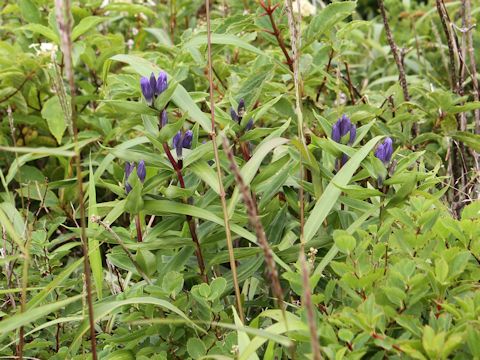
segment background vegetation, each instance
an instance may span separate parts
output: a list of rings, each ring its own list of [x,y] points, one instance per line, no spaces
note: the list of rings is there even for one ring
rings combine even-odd
[[[480,35],[475,25],[480,18],[480,5],[477,0],[445,1],[378,0],[297,2],[272,0],[212,1],[208,10],[203,0],[135,1],[3,0],[0,4],[0,181],[1,258],[0,353],[4,358],[71,359],[480,359],[480,205],[479,199],[480,103],[476,60],[480,58]],[[153,95],[149,80],[152,73],[156,80],[163,70],[169,84]]]

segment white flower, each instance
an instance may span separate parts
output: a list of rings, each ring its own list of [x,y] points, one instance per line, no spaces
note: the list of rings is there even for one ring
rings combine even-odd
[[[298,14],[298,2],[300,2],[300,12],[302,16],[308,16],[315,15],[316,11],[316,7],[308,0],[296,0],[292,3],[293,11]]]
[[[34,43],[29,46],[29,48],[33,48],[36,52],[36,55],[48,55],[56,53],[58,49],[57,45],[56,45],[52,43]]]

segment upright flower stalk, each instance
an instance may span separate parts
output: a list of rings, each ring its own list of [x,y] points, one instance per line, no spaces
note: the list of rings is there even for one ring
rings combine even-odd
[[[166,155],[174,170],[181,188],[185,189],[185,184],[182,172],[183,164],[183,149],[191,147],[193,136],[192,130],[181,131],[176,134],[172,140],[172,145],[175,150],[177,157],[177,161],[173,156],[167,142],[164,142],[162,145]],[[149,78],[143,76],[140,80],[140,85],[143,97],[149,106],[155,107],[155,101],[157,97],[167,90],[168,84],[167,74],[161,71],[156,79],[153,72]],[[195,252],[201,276],[204,282],[208,283],[208,279],[206,272],[204,260],[196,230],[196,225],[194,219],[188,215],[186,217],[189,227],[190,234],[195,245]],[[159,117],[159,128],[161,129],[168,124],[168,116],[167,111],[164,107],[160,112]],[[188,199],[183,199],[184,204],[188,204]],[[138,175],[140,179],[140,174],[136,174]]]

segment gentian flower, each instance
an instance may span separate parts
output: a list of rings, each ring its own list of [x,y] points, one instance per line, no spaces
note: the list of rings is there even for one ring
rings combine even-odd
[[[125,165],[125,172],[124,170],[125,176],[125,188],[127,195],[132,189],[132,188],[130,184],[128,183],[128,179],[130,175],[133,171],[135,167],[135,166],[134,162],[126,162]]]
[[[387,137],[377,148],[375,152],[375,156],[382,161],[385,165],[389,163],[391,159],[393,152],[393,142],[391,138]]]
[[[182,155],[183,149],[184,148],[190,149],[191,147],[193,137],[193,133],[191,130],[187,130],[184,134],[180,129],[174,137],[172,141],[172,146],[175,148],[177,156],[178,159],[182,159]]]
[[[348,145],[352,146],[356,138],[356,125],[352,124],[350,119],[344,114],[343,114],[332,127],[332,132],[331,137],[335,142],[340,143],[343,136],[350,134],[348,142]],[[349,157],[345,154],[342,154],[342,157],[340,161],[340,167],[344,165],[347,161]],[[337,169],[338,167],[338,159],[337,161]]]
[[[142,184],[144,183],[146,176],[146,169],[144,160],[142,160],[138,163],[137,170],[137,175]]]
[[[332,138],[335,142],[340,143],[342,137],[349,133],[350,133],[349,145],[353,144],[355,140],[356,136],[356,125],[352,124],[350,119],[344,114],[332,127]]]
[[[168,122],[168,115],[166,110],[164,108],[161,113],[160,129],[166,126]]]
[[[155,95],[159,95],[164,92],[167,88],[168,86],[167,79],[167,75],[165,72],[161,71],[159,74],[158,79],[156,83]]]
[[[161,71],[159,74],[158,79],[156,79],[154,73],[152,72],[149,78],[145,77],[141,77],[140,81],[141,89],[143,95],[148,104],[152,105],[154,100],[155,96],[159,95],[167,89],[168,85],[167,80],[167,76],[165,72]]]
[[[143,95],[147,103],[151,104],[153,101],[153,99],[155,91],[155,87],[152,87],[151,84],[150,80],[146,77],[141,77],[140,81],[141,89]]]

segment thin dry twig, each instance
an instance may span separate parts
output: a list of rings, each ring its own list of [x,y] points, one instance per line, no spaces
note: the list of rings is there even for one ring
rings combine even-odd
[[[76,173],[77,173],[77,187],[80,212],[81,238],[82,248],[84,259],[84,271],[87,295],[88,315],[90,330],[90,336],[92,359],[97,360],[96,337],[94,323],[94,315],[92,294],[91,273],[88,255],[88,241],[86,231],[85,211],[83,183],[83,177],[81,169],[81,154],[78,142],[78,130],[76,122],[76,113],[75,96],[76,90],[75,85],[73,64],[71,31],[72,27],[71,18],[71,7],[70,0],[55,0],[56,15],[60,36],[60,43],[64,61],[66,75],[68,80],[70,91],[71,119],[74,141]]]
[[[257,212],[256,204],[251,195],[250,190],[244,181],[227,140],[225,136],[222,136],[222,143],[223,149],[227,157],[230,165],[230,169],[234,176],[243,198],[247,211],[247,213],[250,223],[255,230],[259,246],[263,251],[265,263],[267,268],[271,283],[273,294],[284,316],[285,324],[287,324],[284,304],[283,299],[283,291],[280,283],[278,271],[274,259],[273,252],[268,243],[264,229]]]
[[[223,176],[219,157],[219,153],[216,138],[215,109],[213,79],[213,69],[211,43],[211,28],[210,7],[209,0],[206,0],[207,30],[208,62],[208,76],[210,91],[211,132],[210,137],[212,141],[216,167],[217,176],[220,192],[220,196],[223,214],[226,238],[230,264],[234,285],[236,300],[237,310],[243,324],[245,322],[240,290],[238,280],[235,257],[233,248],[226,197],[223,181]]]
[[[383,0],[378,0],[379,7],[382,17],[384,25],[386,36],[394,58],[399,74],[399,80],[402,90],[405,102],[410,100],[410,99],[404,66],[400,56],[398,48],[394,40],[393,35],[390,28]],[[413,125],[413,132],[414,136],[418,136],[419,132],[418,124],[415,122]]]
[[[307,319],[309,327],[311,346],[314,360],[321,360],[322,358],[318,338],[318,333],[311,295],[311,290],[309,280],[309,271],[306,260],[305,255],[304,222],[305,224],[304,213],[304,190],[303,185],[304,171],[302,151],[300,154],[300,177],[301,181],[299,194],[300,212],[300,249],[299,258],[302,270],[303,299],[307,313]],[[303,127],[304,127],[302,110],[301,105],[301,75],[299,70],[299,66],[301,42],[301,12],[299,7],[297,11],[299,19],[295,20],[292,2],[291,0],[285,0],[285,5],[287,13],[290,32],[293,56],[293,65],[296,105],[296,110],[298,126],[298,136],[304,148],[304,153],[309,154],[305,140]],[[300,8],[300,2],[296,3]]]

